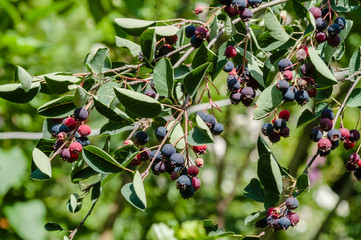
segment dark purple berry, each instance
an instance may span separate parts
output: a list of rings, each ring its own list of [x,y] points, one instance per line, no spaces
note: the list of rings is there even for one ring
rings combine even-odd
[[[253,13],[252,10],[251,10],[247,8],[245,8],[245,9],[241,11],[240,16],[243,22],[247,22],[253,17]]]
[[[340,36],[336,35],[330,35],[332,36],[328,36],[327,41],[328,44],[332,47],[336,47],[340,44],[341,40]]]
[[[281,60],[280,60],[278,64],[279,70],[280,71],[291,70],[293,69],[292,65],[293,65],[291,61],[288,59],[283,59]]]
[[[225,56],[228,58],[233,58],[237,56],[237,52],[235,48],[232,46],[228,46],[225,51]]]
[[[322,138],[323,134],[322,130],[318,127],[314,127],[311,132],[310,137],[314,142],[317,142]]]
[[[297,199],[293,197],[290,197],[286,199],[285,203],[287,208],[291,210],[293,210],[297,208],[299,204],[298,200]]]
[[[176,43],[178,39],[178,36],[176,35],[172,35],[174,36],[169,36],[165,37],[165,41],[170,45],[172,45]]]
[[[276,120],[275,121],[273,125],[275,130],[279,131],[280,130],[286,127],[286,121],[283,119],[279,118]]]
[[[270,123],[266,123],[262,126],[261,130],[262,132],[265,136],[269,136],[273,134],[274,132],[274,128],[272,124]]]
[[[315,70],[315,68],[313,64],[311,63],[304,63],[301,67],[301,71],[303,75],[308,76],[312,75]]]
[[[322,43],[326,41],[327,39],[327,34],[324,32],[319,32],[317,33],[316,34],[316,40],[318,43]]]
[[[269,136],[268,137],[269,140],[273,143],[278,143],[276,142],[280,141],[281,137],[279,133],[277,132],[275,132]]]
[[[75,109],[74,114],[74,116],[75,120],[79,121],[83,121],[87,119],[88,117],[88,111],[83,107],[81,108],[79,108]]]
[[[350,132],[350,136],[349,136],[348,140],[353,143],[357,142],[360,138],[360,132],[358,130],[354,129],[353,129],[348,132]]]
[[[195,36],[191,37],[191,41],[190,41],[192,46],[195,48],[199,48],[202,44],[203,43],[203,39],[199,38],[198,38],[194,35]]]
[[[60,139],[59,139],[55,141],[54,146],[54,150],[58,150],[63,144],[63,141]]]
[[[196,27],[192,25],[190,25],[186,27],[185,30],[186,37],[189,38],[193,37],[195,33]]]
[[[243,88],[241,92],[242,96],[243,99],[245,100],[249,99],[247,100],[253,100],[253,99],[255,96],[255,92],[253,88],[249,87],[244,87],[246,88]]]
[[[331,36],[338,35],[341,31],[341,29],[339,25],[337,24],[333,24],[329,26],[327,32],[328,30],[328,34]]]
[[[137,131],[134,135],[135,140],[136,138],[135,144],[141,145],[145,145],[148,142],[149,138],[148,134],[146,132],[142,131]]]
[[[166,128],[161,126],[160,128],[159,126],[155,132],[155,134],[156,138],[160,141],[163,140],[167,133],[167,129]]]
[[[219,135],[223,132],[224,128],[223,130],[223,125],[220,123],[215,123],[212,129],[211,128],[211,132],[215,135]]]
[[[157,175],[166,171],[166,164],[164,162],[160,161],[158,162],[154,162],[151,168],[154,174]]]
[[[150,96],[148,97],[155,98],[156,97],[156,93],[153,89],[149,89],[145,91],[145,95]]]
[[[232,5],[228,5],[224,8],[224,12],[228,14],[227,15],[231,18],[238,15],[239,13],[239,11],[238,11],[231,6]]]
[[[297,213],[292,212],[288,212],[290,213],[287,213],[286,217],[290,220],[292,226],[296,226],[297,225],[299,221],[299,217]]]
[[[321,116],[321,118],[327,118],[331,120],[333,120],[335,116],[332,110],[328,108],[326,108],[322,111]]]
[[[206,38],[206,34],[207,30],[203,27],[197,27],[194,33],[194,35],[198,38],[204,40],[202,39]]]
[[[324,31],[326,29],[327,25],[326,21],[321,18],[317,18],[315,21],[316,25],[316,29],[320,32]]]
[[[59,153],[61,158],[65,161],[71,158],[71,154],[68,148],[65,148],[61,149]]]
[[[287,127],[284,128],[279,131],[280,136],[285,138],[289,137],[290,133],[290,129]]]
[[[327,118],[323,118],[322,120],[321,118],[320,125],[320,129],[327,132],[332,129],[333,124],[331,120]]]

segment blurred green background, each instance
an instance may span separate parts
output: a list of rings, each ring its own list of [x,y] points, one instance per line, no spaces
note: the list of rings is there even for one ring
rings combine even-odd
[[[120,192],[122,185],[131,180],[127,175],[116,177],[105,186],[101,197],[93,212],[76,236],[77,239],[156,239],[156,231],[175,232],[176,239],[201,239],[205,230],[198,224],[198,220],[211,219],[227,230],[242,234],[256,234],[260,232],[252,226],[244,226],[244,219],[252,212],[264,209],[262,204],[253,202],[243,196],[243,189],[256,174],[258,156],[256,148],[256,143],[262,121],[252,121],[252,109],[240,105],[222,107],[223,113],[216,113],[218,121],[224,124],[226,130],[204,156],[205,165],[200,174],[203,185],[191,200],[183,200],[166,174],[158,177],[152,175],[147,178],[145,185],[149,208],[144,212],[137,210],[124,200]],[[125,17],[154,20],[180,17],[198,19],[191,11],[199,4],[207,4],[207,0],[202,2],[174,0],[87,0],[0,0],[0,84],[13,83],[15,66],[20,65],[33,75],[59,71],[82,72],[83,61],[87,53],[101,45],[110,48],[112,61],[134,62],[128,52],[115,46],[115,35],[135,39],[124,34],[114,23],[114,18]],[[46,232],[43,227],[46,222],[58,222],[66,229],[74,229],[83,218],[91,205],[88,197],[84,202],[82,211],[72,214],[67,211],[66,204],[71,193],[80,193],[79,187],[70,182],[71,166],[58,159],[54,164],[52,179],[45,182],[34,182],[30,180],[31,153],[37,140],[9,139],[0,139],[0,239],[62,239],[66,232]],[[330,154],[324,164],[322,158],[311,174],[313,180],[311,191],[299,198],[300,206],[296,211],[302,217],[297,227],[272,235],[270,239],[359,239],[361,232],[361,199],[359,195],[361,187],[344,169],[344,163],[352,151],[340,148]],[[291,137],[271,147],[282,166],[289,167],[294,176],[302,171],[308,158],[315,152],[316,144],[309,142],[308,133],[315,123],[296,129],[297,120],[301,113],[301,107],[290,105],[292,116],[289,122]],[[0,132],[40,132],[44,118],[36,114],[36,108],[56,96],[40,95],[28,104],[13,104],[0,98]],[[356,21],[346,42],[346,52],[340,63],[340,67],[347,67],[349,58],[361,42],[359,9],[346,17]],[[219,97],[214,90],[215,100],[226,99],[226,76],[223,72],[215,82],[221,93]],[[358,110],[347,109],[345,116],[345,126],[351,129],[355,127],[358,115]],[[346,83],[334,89],[335,96],[341,99],[349,85]],[[93,114],[88,122],[94,128],[99,128],[104,123]],[[95,136],[90,139],[94,145],[103,146],[106,137]],[[112,149],[121,145],[125,136],[112,137]]]

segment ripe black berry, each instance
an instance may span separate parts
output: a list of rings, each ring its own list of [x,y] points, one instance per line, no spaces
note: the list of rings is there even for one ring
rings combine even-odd
[[[357,168],[354,172],[354,175],[358,181],[361,180],[361,168]]]
[[[253,13],[252,10],[251,10],[247,8],[245,8],[245,9],[241,11],[240,16],[243,22],[247,22],[253,17]]]
[[[281,137],[279,133],[277,132],[275,132],[269,136],[268,137],[269,140],[273,143],[278,143],[276,142],[280,141]]]
[[[274,133],[274,129],[272,124],[270,123],[266,123],[262,126],[261,130],[262,132],[265,136],[269,136],[273,134]]]
[[[59,133],[60,131],[59,130],[62,125],[61,124],[57,124],[53,126],[52,125],[51,132],[54,137],[56,137]]]
[[[346,20],[342,17],[337,17],[334,22],[335,24],[340,25],[338,26],[342,29],[344,29],[346,25]]]
[[[203,39],[195,37],[197,36],[195,34],[192,38],[191,36],[191,41],[190,41],[192,46],[195,48],[199,48],[202,44],[203,43]]]
[[[166,164],[164,162],[160,161],[158,162],[154,162],[151,167],[152,170],[155,175],[160,175],[158,174],[162,173],[166,171]]]
[[[237,92],[232,92],[230,96],[230,99],[231,103],[235,105],[240,103],[241,101],[242,96],[241,93]]]
[[[329,26],[327,32],[328,30],[328,34],[332,36],[333,35],[338,35],[341,31],[341,29],[339,25],[337,24],[333,24]]]
[[[320,126],[321,130],[328,132],[328,131],[332,129],[333,124],[331,120],[327,118],[323,118],[320,122]]]
[[[195,33],[196,27],[192,25],[190,25],[186,27],[185,30],[186,37],[189,38],[193,37]]]
[[[303,75],[308,76],[312,75],[315,69],[314,65],[311,63],[304,63],[301,67],[301,71]]]
[[[161,151],[163,156],[165,156],[168,160],[175,152],[176,154],[176,150],[172,144],[165,144],[162,149]]]
[[[278,66],[280,71],[291,70],[293,69],[292,64],[292,62],[288,59],[283,59],[279,61]]]
[[[82,108],[78,108],[74,110],[74,116],[75,120],[82,121],[86,120],[88,117],[88,112],[83,106]]]
[[[280,130],[286,127],[286,121],[284,119],[278,118],[274,123],[273,125],[275,130],[279,131]]]
[[[323,134],[322,130],[318,127],[314,127],[311,132],[310,137],[314,142],[317,142],[322,138]]]
[[[173,167],[177,167],[183,165],[184,163],[184,159],[183,155],[182,155],[178,153],[175,153],[171,155],[170,158],[170,163]]]
[[[299,105],[305,105],[309,100],[309,96],[307,92],[308,91],[302,90],[300,90],[295,93],[295,99]]]
[[[70,130],[69,127],[65,125],[61,125],[59,129],[59,132],[63,132],[67,133],[71,131]]]
[[[291,226],[291,224],[290,220],[286,217],[281,217],[278,221],[278,225],[281,229],[285,230],[286,229],[290,226]]]
[[[178,178],[177,183],[177,188],[179,189],[186,190],[184,189],[188,188],[192,186],[192,180],[189,176],[185,175],[182,175]]]
[[[253,88],[249,87],[244,87],[246,88],[243,88],[241,92],[242,96],[242,99],[245,100],[253,100],[253,99],[255,96],[255,92]]]
[[[155,159],[156,162],[160,161],[164,158],[163,157],[159,151]],[[151,150],[150,157],[152,159],[153,159],[157,151],[158,150],[153,150],[152,152]]]
[[[78,137],[80,138],[76,138],[77,143],[78,142],[84,147],[90,144],[90,140],[86,137]]]
[[[336,47],[340,44],[341,40],[341,38],[337,35],[330,35],[329,37],[328,35],[327,42],[331,47]]]
[[[284,128],[279,131],[280,136],[285,138],[289,137],[290,133],[290,129],[287,127]]]
[[[194,114],[197,115],[203,120],[206,114],[203,112],[198,112]]]
[[[333,129],[329,131],[327,135],[328,139],[329,139],[333,142],[340,140],[341,136],[341,135],[340,131],[336,129]]]
[[[215,135],[220,135],[223,131],[223,125],[220,123],[215,123],[212,129],[211,128],[211,132]]]
[[[163,140],[167,133],[167,129],[166,128],[161,126],[160,128],[159,126],[155,132],[155,134],[156,138],[160,141]]]
[[[193,187],[189,187],[189,188],[182,190],[184,189],[180,189],[180,193],[183,198],[186,199],[187,199],[193,196],[195,192],[194,188]]]
[[[227,86],[229,91],[238,91],[240,88],[241,87],[239,82],[236,77],[232,77],[234,78],[230,78],[230,80],[227,80]],[[232,74],[231,76],[233,76]]]
[[[326,108],[322,111],[321,116],[323,118],[327,118],[331,120],[333,120],[335,116],[332,110],[328,108]]]
[[[248,0],[247,2],[249,3],[247,4],[253,8],[255,8],[259,6],[262,2],[262,0]]]
[[[224,67],[223,70],[226,72],[231,72],[234,68],[234,63],[232,61],[228,61]]]
[[[284,80],[279,80],[276,85],[277,89],[283,92],[287,91],[289,87],[289,85],[288,81]]]
[[[231,6],[236,10],[240,11],[246,8],[246,1],[244,0],[232,0]]]
[[[145,145],[148,142],[149,138],[148,134],[146,132],[142,131],[137,131],[134,135],[135,140],[136,138],[135,144],[141,145]]]
[[[286,92],[284,92],[283,97],[284,100],[288,102],[290,102],[294,100],[295,98],[295,91],[291,89],[293,88],[291,87],[290,86]]]
[[[213,128],[214,124],[216,123],[216,119],[213,115],[209,114],[206,114],[203,119],[205,123],[209,128]]]
[[[287,208],[291,210],[296,209],[298,207],[299,203],[297,199],[293,197],[290,197],[286,199],[285,203]]]
[[[164,44],[166,45],[162,45],[164,46],[160,47],[159,51],[159,56],[161,56],[159,57],[164,56],[171,52],[173,49],[170,45]]]
[[[316,29],[320,32],[324,31],[326,29],[327,25],[326,21],[321,18],[317,18],[315,21],[316,25]]]

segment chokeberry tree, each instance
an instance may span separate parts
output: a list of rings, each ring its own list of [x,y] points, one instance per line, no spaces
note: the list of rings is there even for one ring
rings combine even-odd
[[[148,20],[116,17],[114,21],[119,36],[115,36],[115,45],[128,53],[126,58],[111,59],[111,49],[103,46],[85,56],[82,72],[71,72],[67,69],[38,75],[16,65],[15,82],[0,85],[0,97],[16,104],[30,103],[37,108],[37,114],[43,117],[42,132],[31,153],[32,161],[28,176],[37,184],[76,186],[61,210],[82,214],[81,220],[72,226],[63,227],[61,218],[49,219],[44,225],[46,231],[59,231],[65,239],[77,239],[86,222],[91,221],[93,210],[100,209],[106,191],[114,191],[110,186],[115,179],[121,180],[115,194],[134,207],[131,212],[144,211],[150,214],[157,214],[157,208],[165,207],[158,201],[165,201],[153,189],[167,184],[174,188],[172,198],[186,199],[195,198],[202,203],[202,182],[212,182],[209,172],[200,177],[206,165],[215,163],[207,160],[208,149],[213,147],[215,156],[221,158],[215,165],[220,175],[227,175],[226,158],[217,147],[222,138],[226,145],[244,148],[245,156],[237,156],[245,162],[233,175],[233,187],[224,198],[221,193],[224,184],[221,180],[213,183],[219,203],[214,207],[221,216],[232,202],[239,188],[243,190],[242,196],[259,203],[257,211],[240,210],[248,214],[244,219],[245,230],[240,233],[228,229],[221,217],[219,222],[207,219],[178,226],[162,224],[152,225],[138,238],[159,239],[218,239],[230,237],[245,239],[263,239],[274,238],[289,228],[295,229],[302,220],[302,213],[295,211],[308,191],[323,162],[334,151],[344,158],[334,158],[344,189],[336,189],[340,197],[334,209],[351,194],[354,179],[361,180],[361,162],[359,154],[361,93],[359,86],[361,75],[361,61],[360,44],[356,43],[351,50],[346,50],[346,41],[355,26],[351,13],[359,8],[359,1],[332,0],[310,1],[212,0],[208,6],[195,6],[193,17],[162,20]],[[244,185],[240,184],[245,167],[256,157],[253,172]],[[120,207],[109,215],[102,233],[113,227]],[[22,223],[10,215],[22,210],[18,207],[4,209],[11,224]],[[67,182],[57,182],[57,170],[66,170]],[[243,125],[241,121],[249,123],[233,137],[225,135]],[[282,141],[291,142],[284,154],[277,149]],[[329,217],[313,235],[317,240]],[[32,239],[20,227],[16,229],[21,237]],[[53,207],[63,204],[53,196]],[[240,111],[242,118],[233,118],[234,111]],[[187,214],[186,203],[178,211]],[[288,159],[288,168],[280,159]],[[257,124],[257,130],[253,129],[250,123]],[[293,137],[297,128],[302,130]],[[347,58],[347,51],[353,54]],[[174,209],[179,206],[166,206]]]

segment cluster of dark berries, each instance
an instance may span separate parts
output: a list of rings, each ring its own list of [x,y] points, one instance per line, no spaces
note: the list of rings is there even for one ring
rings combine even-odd
[[[286,121],[288,121],[290,117],[290,112],[287,110],[283,110],[278,114],[278,118],[274,118],[272,121],[272,125],[271,123],[266,123],[262,126],[261,130],[264,135],[268,137],[269,140],[273,143],[280,141],[281,137],[288,138],[291,130],[287,127],[287,125]]]
[[[317,94],[317,90],[314,88],[316,84],[314,80],[311,76],[315,70],[315,68],[313,64],[309,62],[306,62],[301,65],[301,71],[302,77],[298,77],[294,78],[293,71],[292,73],[293,66],[292,62],[288,59],[283,59],[278,62],[279,70],[282,74],[283,79],[280,79],[276,84],[276,88],[283,92],[283,99],[287,102],[291,102],[295,100],[300,105],[304,105],[308,102],[310,97],[315,97]],[[296,58],[300,61],[306,60],[308,54],[307,51],[307,47],[303,47],[298,50],[296,54]]]
[[[291,226],[293,227],[297,225],[299,221],[299,217],[297,213],[290,211],[295,209],[298,207],[299,203],[297,199],[293,197],[290,197],[286,199],[285,203],[285,207],[272,207],[267,210],[267,217],[257,222],[256,221],[256,226],[260,228],[263,228],[269,226],[273,228],[275,229],[273,230],[285,230],[289,228]]]
[[[186,37],[191,39],[190,41],[192,46],[195,48],[199,48],[202,44],[205,39],[207,39],[207,41],[210,41],[210,34],[208,30],[202,26],[196,27],[194,25],[190,25],[186,27],[185,30]]]
[[[82,151],[82,147],[89,145],[91,141],[87,138],[91,132],[91,128],[86,124],[84,124],[88,117],[88,112],[84,107],[75,109],[73,117],[70,117],[63,119],[62,123],[52,126],[51,131],[52,135],[57,139],[54,145],[54,150],[58,150],[60,156],[64,161],[73,162],[77,160],[81,151]],[[68,143],[64,145],[65,141]]]
[[[242,72],[242,64],[239,64],[235,69],[233,61],[228,61],[226,65],[224,66],[223,70],[229,73],[227,80],[227,87],[229,92],[231,93],[230,96],[231,103],[236,105],[242,102],[246,106],[250,106],[254,99],[256,95],[256,91],[259,87],[258,82],[254,79],[250,73],[249,69],[245,66]]]
[[[197,112],[196,115],[198,115],[204,122],[209,128],[212,133],[212,134],[216,135],[220,135],[223,131],[223,126],[222,124],[217,122],[216,118],[211,114],[207,114],[203,112]]]
[[[346,22],[345,18],[341,17],[338,17],[335,19],[333,24],[331,24],[331,22],[334,16],[334,11],[331,9],[325,8],[321,10],[322,9],[315,7],[313,7],[308,10],[311,12],[315,19],[316,27],[317,32],[315,36],[318,43],[322,43],[326,41],[332,47],[336,47],[340,44],[341,40],[339,34],[345,27],[346,26]],[[329,25],[327,28],[327,21],[329,21]],[[328,30],[325,32],[326,28]]]
[[[245,22],[249,21],[253,16],[253,12],[248,7],[256,8],[257,7],[262,3],[262,0],[220,0],[219,2],[225,6],[224,10],[230,18],[240,15],[238,16]]]
[[[151,167],[154,174],[158,175],[165,172],[169,173],[172,181],[177,180],[177,187],[180,191],[181,196],[186,199],[192,197],[197,189],[201,186],[201,180],[196,177],[199,172],[199,167],[203,167],[203,159],[199,158],[197,159],[196,163],[198,162],[197,166],[191,166],[187,168],[187,164],[182,154],[178,153],[175,147],[171,144],[165,144],[157,154],[157,150],[150,152],[150,158],[156,158]]]

